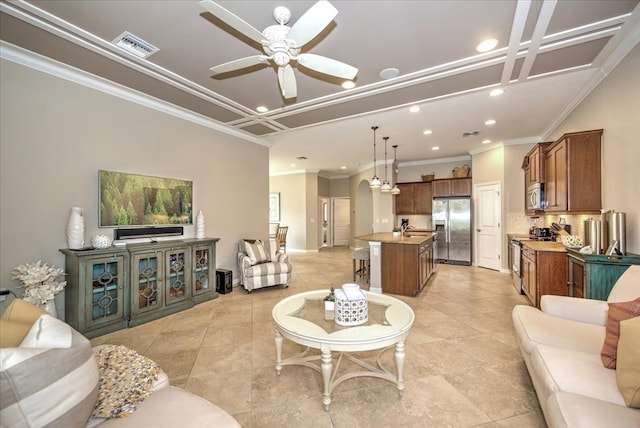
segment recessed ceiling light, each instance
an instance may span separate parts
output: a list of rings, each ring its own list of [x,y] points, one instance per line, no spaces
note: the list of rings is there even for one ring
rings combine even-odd
[[[487,139],[486,139],[482,141],[482,144],[487,144],[491,143],[491,140]]]
[[[256,109],[256,111],[260,113],[264,113],[268,112],[268,108],[265,106],[258,106]]]
[[[423,133],[423,135],[430,135],[432,134],[432,130],[426,129],[428,130],[424,130]]]
[[[496,47],[498,43],[498,39],[487,39],[477,45],[476,50],[479,52],[486,52],[490,51]]]
[[[344,170],[348,168],[346,166],[342,166],[341,165],[340,169]]]
[[[495,89],[491,91],[490,91],[489,95],[492,96],[498,96],[503,94],[504,93],[504,89],[498,88],[499,89]]]
[[[492,119],[488,119],[490,120],[485,121],[485,125],[494,125],[496,122],[496,120]]]
[[[351,81],[350,80],[343,82],[342,85],[341,85],[343,89],[351,89],[355,87],[356,86],[354,81]]]
[[[380,77],[385,80],[397,77],[399,74],[399,69],[395,68],[387,68],[382,70],[379,74]]]
[[[439,150],[439,147],[437,146],[433,146],[432,149],[434,151]]]
[[[295,167],[297,165],[295,163],[291,163],[290,165],[291,167]]]
[[[409,112],[414,113],[416,113],[420,111],[420,107],[418,106],[412,106],[409,108]]]

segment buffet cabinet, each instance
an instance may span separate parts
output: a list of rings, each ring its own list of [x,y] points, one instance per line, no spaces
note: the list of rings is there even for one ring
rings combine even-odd
[[[640,265],[640,255],[628,254],[624,256],[610,255],[583,254],[578,251],[571,249],[567,249],[568,257],[569,295],[575,297],[580,297],[599,300],[607,300],[611,290],[620,276],[627,270],[630,265]]]
[[[217,238],[204,238],[130,244],[123,247],[112,247],[107,249],[61,250],[65,255],[65,265],[67,276],[67,285],[65,289],[65,320],[78,331],[91,338],[124,328],[141,324],[191,307],[198,303],[217,297],[215,286],[215,253]]]

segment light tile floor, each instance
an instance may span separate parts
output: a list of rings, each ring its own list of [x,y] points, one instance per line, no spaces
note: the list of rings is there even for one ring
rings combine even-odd
[[[335,389],[329,411],[325,411],[321,402],[321,374],[306,367],[285,366],[280,376],[276,376],[271,308],[283,297],[304,291],[337,287],[352,280],[351,252],[343,247],[307,254],[290,254],[293,270],[293,279],[289,288],[277,287],[257,290],[250,294],[237,287],[230,293],[182,312],[129,329],[119,331],[93,339],[92,344],[123,344],[156,361],[170,377],[171,384],[184,388],[211,401],[231,414],[245,427],[345,427],[546,427],[525,366],[518,350],[511,319],[513,305],[528,303],[512,287],[509,275],[476,267],[437,265],[437,272],[422,292],[415,298],[399,297],[413,308],[417,319],[406,341],[405,389],[401,397],[394,385],[383,380],[367,377],[348,380]],[[293,355],[299,347],[285,340],[284,355]],[[386,352],[383,360],[392,365],[392,352]]]

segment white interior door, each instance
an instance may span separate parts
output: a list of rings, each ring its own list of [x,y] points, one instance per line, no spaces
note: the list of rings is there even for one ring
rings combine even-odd
[[[333,225],[333,246],[348,246],[350,243],[350,198],[332,198],[333,216],[332,215]]]
[[[477,200],[476,206],[477,212],[475,225],[476,241],[477,266],[497,270],[501,270],[501,210],[500,183],[476,184],[474,193]]]

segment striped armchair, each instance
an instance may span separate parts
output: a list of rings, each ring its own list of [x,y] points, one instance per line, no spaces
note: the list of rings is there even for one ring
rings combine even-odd
[[[276,252],[274,258],[270,257],[270,253],[268,248],[262,240],[252,240],[244,239],[239,241],[238,248],[238,259],[239,279],[242,286],[250,293],[252,290],[277,285],[283,285],[287,288],[291,277],[292,267],[286,254]]]

